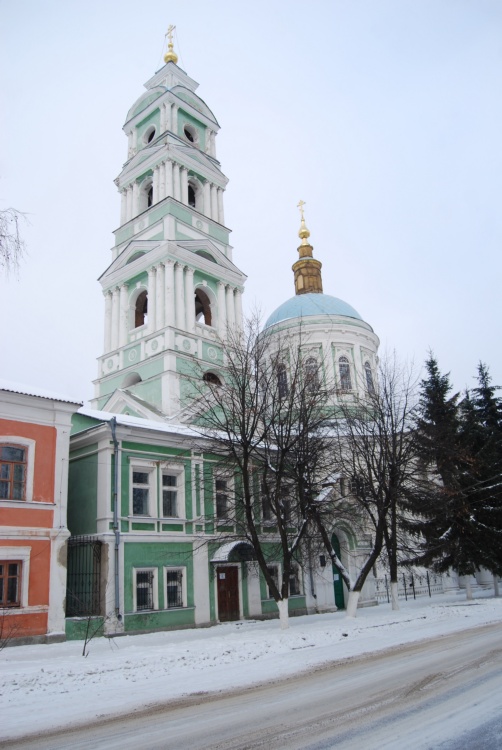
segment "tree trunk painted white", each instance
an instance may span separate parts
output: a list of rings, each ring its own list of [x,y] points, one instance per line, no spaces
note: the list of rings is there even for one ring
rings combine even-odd
[[[288,629],[289,627],[288,599],[284,599],[277,602],[279,612],[280,626],[282,630]]]
[[[391,594],[392,610],[398,610],[400,609],[399,605],[398,596],[398,583],[396,582],[391,582]]]
[[[470,576],[466,576],[465,578],[466,588],[466,600],[472,600],[473,598],[472,588],[471,583]]]
[[[499,582],[498,575],[495,574],[494,576],[493,574],[494,591],[494,595],[495,597],[499,597],[500,596],[499,587]]]
[[[350,591],[348,601],[346,613],[347,617],[356,617],[357,606],[360,595],[360,591]]]

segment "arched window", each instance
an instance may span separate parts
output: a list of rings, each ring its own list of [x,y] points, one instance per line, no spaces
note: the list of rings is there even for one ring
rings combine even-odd
[[[188,205],[194,208],[196,207],[196,194],[194,188],[190,183],[188,186]]]
[[[148,296],[147,291],[142,291],[139,295],[136,300],[135,309],[135,322],[134,327],[137,328],[146,324],[148,319]]]
[[[212,326],[212,316],[210,299],[206,293],[201,289],[197,289],[195,293],[195,317],[197,322],[202,322],[208,326]]]
[[[311,357],[306,360],[304,368],[305,380],[305,385],[306,389],[310,392],[314,392],[318,389],[319,385],[319,380],[317,360]]]
[[[280,399],[287,397],[288,393],[288,386],[287,369],[285,363],[280,363],[277,367],[277,381],[278,395]]]
[[[122,387],[125,388],[135,385],[143,381],[141,377],[137,372],[132,372],[125,377],[122,384]]]
[[[373,377],[370,363],[367,360],[364,366],[366,381],[367,392],[370,394],[374,394],[375,392]]]
[[[339,357],[339,366],[340,388],[343,391],[350,391],[352,388],[350,367],[349,360],[344,356]]]
[[[153,202],[153,187],[152,185],[148,188],[147,193],[147,206],[148,208],[152,206]]]
[[[217,375],[215,373],[211,372],[206,372],[203,376],[203,381],[211,385],[221,386],[222,385],[221,381]]]

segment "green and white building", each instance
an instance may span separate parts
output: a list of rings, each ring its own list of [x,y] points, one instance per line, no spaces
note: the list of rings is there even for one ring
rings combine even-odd
[[[244,275],[234,263],[223,211],[227,180],[216,157],[217,118],[196,92],[198,85],[178,65],[171,43],[163,67],[145,84],[146,91],[132,106],[126,117],[127,160],[116,182],[121,198],[121,218],[109,266],[100,278],[105,300],[104,345],[91,409],[83,409],[75,416],[71,443],[68,524],[71,534],[68,565],[67,636],[79,637],[88,614],[103,616],[105,632],[134,631],[209,624],[217,621],[274,615],[276,608],[244,542],[230,540],[233,530],[229,515],[235,478],[228,476],[207,449],[193,423],[194,379],[216,380],[225,377],[221,343],[232,328],[241,326]],[[325,377],[340,378],[340,398],[350,398],[356,384],[369,383],[376,364],[378,337],[351,306],[322,292],[319,262],[314,260],[302,220],[300,259],[295,265],[296,295],[278,308],[265,325],[272,331],[308,330],[311,354],[331,370]],[[291,583],[290,612],[323,611],[343,605],[344,589],[332,568],[317,558]],[[346,528],[333,530],[347,568],[355,570],[366,545]],[[371,580],[360,597],[363,604],[375,602]]]

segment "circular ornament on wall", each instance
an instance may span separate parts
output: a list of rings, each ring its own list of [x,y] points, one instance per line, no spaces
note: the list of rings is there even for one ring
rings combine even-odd
[[[208,357],[214,360],[217,358],[217,352],[215,348],[213,347],[208,347],[207,352]]]
[[[155,340],[151,342],[151,349],[152,351],[156,351],[158,347],[159,346],[158,341]]]
[[[196,226],[198,229],[202,229],[203,225],[202,221],[198,220],[196,222]]]
[[[137,357],[137,353],[136,350],[132,349],[128,354],[128,360],[131,362],[135,361]]]
[[[183,342],[183,348],[187,351],[189,351],[191,348],[191,342],[187,339],[186,338]]]

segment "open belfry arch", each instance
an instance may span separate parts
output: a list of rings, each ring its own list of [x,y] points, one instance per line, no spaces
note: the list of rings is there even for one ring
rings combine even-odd
[[[115,182],[121,195],[120,225],[116,231],[111,264],[100,278],[105,300],[104,349],[99,361],[93,408],[155,419],[178,421],[183,418],[190,395],[190,378],[223,366],[220,342],[230,330],[242,323],[242,294],[246,276],[233,264],[230,231],[224,223],[224,193],[228,180],[221,170],[216,154],[216,138],[219,126],[214,114],[196,92],[199,85],[178,66],[170,34],[165,64],[145,85],[146,90],[129,109],[123,129],[127,139],[127,160]]]

